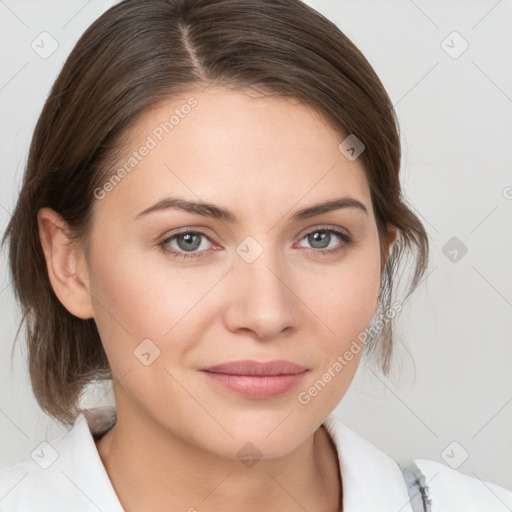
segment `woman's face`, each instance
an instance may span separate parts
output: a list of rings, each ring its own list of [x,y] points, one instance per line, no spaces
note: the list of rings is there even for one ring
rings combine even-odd
[[[248,441],[255,445],[264,458],[288,454],[318,428],[344,395],[356,371],[361,354],[361,336],[376,311],[382,258],[368,184],[358,159],[350,160],[338,148],[342,140],[315,112],[293,100],[259,97],[222,88],[212,88],[172,100],[147,114],[130,133],[129,148],[113,170],[117,176],[97,189],[87,266],[87,283],[98,328],[115,377],[120,380],[115,389],[119,417],[142,421],[218,455],[233,458]],[[215,377],[200,369],[238,360],[265,362],[283,359],[308,369],[297,377]],[[363,205],[352,205],[294,218],[298,211],[346,197]],[[215,205],[216,209],[201,207],[203,214],[168,206],[172,199]],[[221,211],[229,211],[232,217],[217,215]]]

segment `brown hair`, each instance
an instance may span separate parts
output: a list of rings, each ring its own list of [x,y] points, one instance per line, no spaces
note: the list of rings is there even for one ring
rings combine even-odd
[[[359,157],[368,178],[381,244],[389,224],[400,230],[382,274],[379,307],[384,311],[390,307],[392,287],[406,249],[418,249],[407,298],[420,281],[428,262],[428,236],[419,218],[407,207],[400,188],[399,175],[401,155],[399,129],[393,106],[383,86],[368,61],[336,25],[299,0],[125,0],[106,11],[84,32],[66,61],[47,98],[33,134],[21,191],[13,214],[2,241],[10,240],[9,260],[15,294],[22,307],[22,323],[26,323],[31,383],[36,399],[43,410],[64,424],[72,424],[79,410],[79,396],[89,382],[113,378],[94,319],[81,320],[67,311],[56,297],[49,280],[38,231],[37,211],[49,206],[64,218],[74,239],[87,240],[95,188],[101,186],[120,149],[121,137],[143,114],[164,100],[212,84],[235,88],[250,88],[269,94],[297,99],[322,114],[343,138],[354,133],[366,146]],[[392,323],[387,321],[377,337],[366,344],[364,350],[377,356],[383,371],[387,374],[392,350]]]

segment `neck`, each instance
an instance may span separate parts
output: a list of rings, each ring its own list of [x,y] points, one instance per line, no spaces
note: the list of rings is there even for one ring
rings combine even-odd
[[[334,444],[325,428],[319,428],[292,452],[283,457],[258,460],[256,464],[249,467],[237,460],[221,457],[177,436],[138,411],[122,408],[118,405],[117,421],[114,427],[96,442],[99,454],[119,499],[126,512],[145,510],[153,512],[176,510],[193,512],[197,510],[211,510],[261,512],[279,510],[283,512],[302,509],[311,511],[338,512],[341,508],[341,487],[339,473],[339,464]]]

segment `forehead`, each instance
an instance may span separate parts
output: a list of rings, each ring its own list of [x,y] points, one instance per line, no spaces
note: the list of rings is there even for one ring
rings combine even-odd
[[[255,209],[261,215],[273,207],[282,212],[298,203],[305,205],[343,195],[349,195],[365,203],[371,213],[369,190],[364,171],[358,160],[349,161],[338,148],[344,136],[336,132],[316,111],[294,99],[273,96],[263,97],[251,91],[234,91],[220,86],[178,96],[163,102],[143,116],[127,133],[125,151],[112,170],[112,174],[124,167],[123,176],[103,200],[102,208],[117,206],[135,215],[143,206],[169,195],[230,205],[230,210],[237,210],[237,216],[254,215]]]

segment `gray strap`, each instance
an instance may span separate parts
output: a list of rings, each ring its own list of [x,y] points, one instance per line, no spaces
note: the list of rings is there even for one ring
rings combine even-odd
[[[432,512],[431,504],[432,504],[429,494],[429,489],[426,483],[425,477],[421,471],[414,462],[407,464],[407,467],[403,467],[402,465],[398,464],[402,472],[404,480],[406,484],[410,498],[410,501],[413,512]]]

